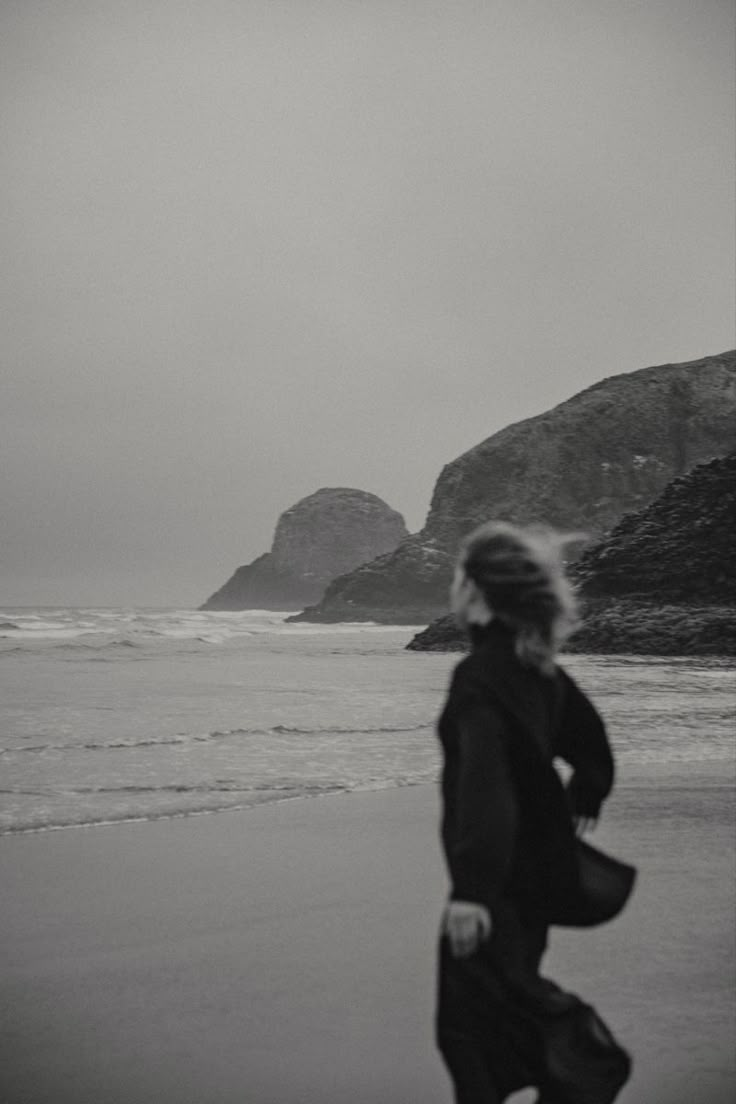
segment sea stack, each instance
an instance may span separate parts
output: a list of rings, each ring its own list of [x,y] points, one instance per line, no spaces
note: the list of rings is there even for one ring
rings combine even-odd
[[[446,610],[447,592],[460,538],[480,523],[494,517],[522,524],[544,523],[567,530],[584,530],[592,538],[601,538],[626,514],[652,502],[672,479],[685,475],[696,465],[727,453],[735,446],[736,429],[736,350],[694,361],[647,368],[603,380],[547,412],[502,429],[445,466],[437,480],[424,530],[402,542],[395,551],[360,567],[329,585],[321,602],[300,615],[302,621],[374,620],[407,624],[426,623]]]
[[[350,571],[360,564],[393,550],[408,535],[403,517],[374,494],[351,488],[323,488],[292,505],[278,519],[271,550],[247,565],[239,567],[230,579],[203,604],[202,610],[240,610],[244,609],[295,610],[319,600],[327,584],[336,577]]]

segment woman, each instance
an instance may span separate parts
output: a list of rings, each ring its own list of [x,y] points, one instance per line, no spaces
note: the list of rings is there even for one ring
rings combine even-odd
[[[438,727],[443,753],[441,837],[451,884],[450,898],[443,917],[439,955],[437,1041],[455,1088],[457,1104],[496,1104],[523,1087],[537,1087],[539,1104],[602,1103],[613,1100],[629,1071],[628,1059],[590,1007],[538,975],[550,921],[569,907],[577,888],[577,836],[596,819],[614,781],[613,759],[603,724],[592,704],[556,662],[556,653],[576,623],[575,601],[561,562],[562,536],[490,522],[473,532],[464,542],[451,591],[452,612],[471,637],[472,652],[457,665]],[[611,1068],[590,1072],[585,1056],[601,1042]],[[573,772],[565,789],[553,764],[557,756],[568,762]]]

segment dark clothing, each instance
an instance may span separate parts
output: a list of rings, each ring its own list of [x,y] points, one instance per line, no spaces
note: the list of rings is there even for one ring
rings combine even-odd
[[[454,1082],[458,1104],[494,1104],[529,1084],[544,1088],[545,1035],[571,997],[538,973],[546,942],[551,900],[573,886],[575,872],[573,816],[596,817],[613,783],[614,764],[603,724],[592,704],[560,667],[548,676],[522,665],[515,654],[511,632],[494,620],[488,627],[474,632],[472,653],[457,665],[438,727],[443,752],[441,836],[454,899],[479,903],[490,909],[493,933],[470,958],[453,958],[446,938],[440,938],[437,1019],[437,1041]],[[552,761],[559,756],[574,772],[565,788]]]
[[[546,1000],[546,984],[537,974],[547,942],[547,925],[540,917],[521,916],[509,902],[502,902],[493,909],[493,929],[491,937],[470,958],[453,958],[447,938],[440,938],[437,1005],[437,1041],[454,1083],[458,1104],[496,1104],[512,1093],[537,1082],[534,1073],[541,1061],[537,1039],[524,1016],[525,1003]]]
[[[511,633],[495,621],[474,635],[474,650],[457,665],[438,727],[444,755],[442,779],[442,841],[454,899],[481,903],[491,908],[504,896],[535,898],[543,908],[542,889],[558,886],[573,858],[574,830],[571,816],[596,817],[613,783],[613,759],[600,715],[570,677],[558,666],[550,677],[523,666],[515,656]],[[566,792],[552,761],[559,756],[574,770]],[[551,868],[555,868],[555,886],[551,885]]]

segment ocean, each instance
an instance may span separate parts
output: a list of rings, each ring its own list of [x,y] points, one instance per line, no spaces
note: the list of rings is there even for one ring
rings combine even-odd
[[[305,798],[347,791],[435,782],[440,759],[434,725],[457,656],[407,652],[404,647],[416,630],[406,626],[286,624],[287,614],[256,610],[231,613],[152,609],[7,608],[0,610],[0,833],[49,830],[130,820],[212,813],[279,800]],[[735,664],[727,659],[572,656],[561,661],[595,701],[606,720],[618,762],[620,784],[665,775],[717,785],[734,784]]]

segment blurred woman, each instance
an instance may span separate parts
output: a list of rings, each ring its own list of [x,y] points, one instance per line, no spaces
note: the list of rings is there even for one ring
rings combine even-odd
[[[497,1104],[522,1087],[536,1086],[540,1104],[603,1104],[613,1100],[629,1073],[629,1060],[591,1008],[538,974],[551,922],[577,923],[575,911],[580,893],[580,855],[577,837],[596,820],[614,781],[614,763],[603,723],[590,701],[556,662],[557,652],[577,622],[574,595],[565,576],[560,552],[568,537],[501,523],[487,523],[464,541],[451,590],[452,612],[470,636],[471,653],[456,666],[438,728],[443,751],[441,836],[451,887],[440,931],[436,1039],[454,1085],[457,1104]],[[573,769],[566,788],[552,763],[559,756]]]

